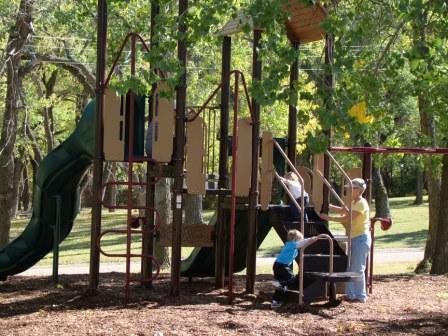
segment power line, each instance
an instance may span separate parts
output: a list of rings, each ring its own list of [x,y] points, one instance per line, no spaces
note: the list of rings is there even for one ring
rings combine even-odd
[[[37,35],[31,35],[31,38],[49,39],[64,40],[80,40],[89,41],[93,41],[94,39],[81,38],[77,37],[69,37],[55,36]]]

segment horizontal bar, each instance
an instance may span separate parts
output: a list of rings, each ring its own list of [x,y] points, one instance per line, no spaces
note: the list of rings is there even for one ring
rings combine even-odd
[[[399,148],[391,147],[343,147],[333,146],[335,147],[330,147],[330,151],[335,152],[340,152],[363,153],[369,153],[392,154],[397,154],[401,153],[406,154],[406,153],[411,154],[448,154],[448,148],[437,148],[439,147],[434,148],[428,147],[430,148],[408,147],[397,147]]]

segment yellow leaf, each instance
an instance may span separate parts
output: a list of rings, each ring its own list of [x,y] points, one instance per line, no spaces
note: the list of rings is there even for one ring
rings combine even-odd
[[[365,100],[354,105],[349,109],[348,114],[356,119],[360,124],[364,124],[371,123],[373,122],[374,118],[371,116],[366,115],[367,110],[367,106]]]

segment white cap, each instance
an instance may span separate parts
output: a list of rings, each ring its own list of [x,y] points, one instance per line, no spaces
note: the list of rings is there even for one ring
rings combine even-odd
[[[351,182],[354,189],[360,189],[363,193],[366,189],[366,182],[361,178],[354,178]],[[348,184],[346,184],[345,187],[350,187],[350,185]]]

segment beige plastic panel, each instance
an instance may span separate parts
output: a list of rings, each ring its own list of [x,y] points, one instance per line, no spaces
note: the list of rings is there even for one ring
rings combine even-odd
[[[302,166],[297,166],[296,168],[301,177],[303,178],[304,182],[304,187],[306,192],[311,196],[312,194],[312,172],[308,167]]]
[[[273,169],[274,169],[273,162],[273,137],[271,132],[262,132],[262,152],[261,171],[260,200],[261,208],[264,212],[269,209],[269,205],[271,201],[272,193]]]
[[[153,121],[152,150],[152,158],[160,162],[166,163],[171,161],[173,150],[174,128],[175,115],[174,111],[174,107],[173,101],[161,96],[160,92],[167,91],[167,84],[162,82],[158,86],[154,96],[153,111]]]
[[[104,104],[103,123],[104,127],[103,138],[104,143],[103,147],[104,155],[104,159],[108,161],[123,161],[125,156],[125,106],[126,95],[123,96],[123,102],[121,96],[119,96],[113,91],[106,88],[104,96]]]
[[[240,197],[244,197],[249,196],[250,186],[251,181],[252,147],[252,131],[251,118],[242,118],[238,120],[238,133],[237,156],[236,165],[237,169],[236,180],[236,196]]]
[[[362,177],[362,168],[353,168],[348,170],[347,169],[346,174],[351,178],[349,179],[360,178]],[[341,185],[342,194],[342,198],[345,204],[349,204],[350,201],[349,196],[348,189],[344,188],[344,184],[345,184],[348,182],[346,181],[344,182],[344,178],[342,178]]]
[[[323,188],[324,184],[322,180],[317,176],[313,176],[312,195],[312,204],[314,205],[316,212],[320,212],[323,202]],[[313,173],[318,170],[323,174],[324,162],[324,153],[320,154],[313,155]]]
[[[211,247],[214,245],[214,241],[213,237],[214,233],[214,227],[209,225],[203,224],[191,224],[187,225],[182,225],[182,246],[189,247]],[[161,225],[160,228],[160,237],[159,244],[162,246],[171,246],[172,232],[172,225]]]
[[[205,185],[206,179],[204,165],[204,158],[205,152],[204,147],[205,125],[201,117],[197,117],[194,121],[187,123],[186,155],[186,182],[188,194],[205,194]]]

